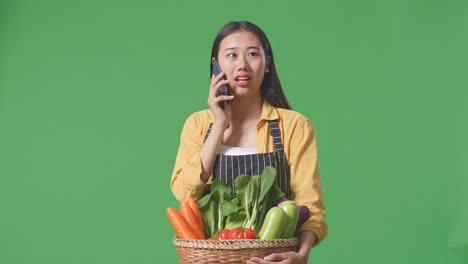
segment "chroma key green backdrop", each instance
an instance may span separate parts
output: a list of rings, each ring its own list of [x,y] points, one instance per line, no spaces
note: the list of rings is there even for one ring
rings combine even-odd
[[[211,44],[218,29],[229,20],[249,20],[263,28],[272,43],[280,78],[292,107],[310,118],[317,131],[322,182],[330,229],[327,239],[312,251],[309,263],[438,263],[468,263],[468,196],[467,157],[468,3],[462,0],[328,1],[144,1],[105,1],[101,0],[67,1],[2,0],[0,4],[0,264],[178,263],[177,253],[171,242],[174,233],[165,215],[166,207],[178,205],[168,186],[178,145],[181,127],[190,113],[206,108]]]

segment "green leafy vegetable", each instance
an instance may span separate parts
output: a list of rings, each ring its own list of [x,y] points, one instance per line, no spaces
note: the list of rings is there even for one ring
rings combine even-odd
[[[266,167],[260,175],[251,176],[247,175],[240,175],[234,180],[235,194],[234,196],[229,195],[231,190],[230,186],[216,179],[212,183],[210,193],[201,198],[198,202],[205,226],[206,237],[214,237],[222,230],[226,228],[231,229],[237,227],[249,228],[258,233],[269,209],[274,206],[276,201],[285,196],[283,192],[276,186],[275,181],[277,172],[274,167]]]
[[[242,202],[244,208],[246,212],[246,220],[244,223],[243,227],[252,229],[257,233],[259,232],[265,217],[269,209],[274,206],[276,201],[286,195],[276,186],[275,181],[277,172],[274,167],[265,167],[260,176],[251,176],[249,182],[245,179],[240,179],[238,185],[236,185],[237,181],[237,177],[235,182],[236,190],[236,194]],[[246,184],[248,186],[242,186]]]

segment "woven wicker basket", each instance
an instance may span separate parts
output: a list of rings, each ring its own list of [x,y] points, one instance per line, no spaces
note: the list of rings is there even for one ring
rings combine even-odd
[[[240,263],[246,263],[247,260],[254,256],[263,257],[271,253],[276,253],[280,252],[293,251],[296,247],[298,243],[297,238],[287,239],[264,240],[254,239],[232,240],[224,240],[220,241],[214,240],[182,240],[175,237],[173,240],[175,246],[181,263],[184,264],[201,263],[212,264],[225,263],[229,264]]]

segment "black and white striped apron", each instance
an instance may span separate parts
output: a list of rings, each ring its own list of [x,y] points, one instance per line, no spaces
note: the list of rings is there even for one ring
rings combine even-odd
[[[231,185],[231,192],[234,193],[234,181],[236,177],[242,174],[251,175],[260,175],[263,170],[266,166],[273,166],[277,169],[276,182],[277,186],[283,191],[288,199],[293,199],[290,187],[290,167],[286,155],[283,150],[283,146],[281,138],[281,132],[278,126],[278,122],[275,120],[269,122],[270,133],[273,139],[275,150],[274,152],[256,154],[240,155],[233,156],[218,154],[215,163],[213,173],[213,177]],[[211,123],[205,136],[205,142],[211,131],[212,124]]]

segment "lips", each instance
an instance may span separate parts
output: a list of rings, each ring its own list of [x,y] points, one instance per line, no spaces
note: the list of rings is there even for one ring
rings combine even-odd
[[[237,76],[235,79],[237,85],[241,87],[245,87],[249,85],[250,77],[246,75],[240,75],[242,76]]]

